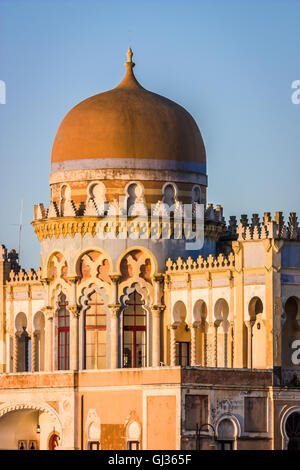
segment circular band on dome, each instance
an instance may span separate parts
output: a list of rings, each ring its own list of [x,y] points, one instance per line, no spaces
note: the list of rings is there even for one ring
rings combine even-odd
[[[53,162],[51,165],[51,173],[62,171],[78,170],[101,169],[124,169],[159,170],[170,170],[200,173],[206,175],[206,165],[202,163],[185,161],[149,159],[127,158],[95,158],[90,159],[82,158],[83,159],[69,160],[58,162]]]

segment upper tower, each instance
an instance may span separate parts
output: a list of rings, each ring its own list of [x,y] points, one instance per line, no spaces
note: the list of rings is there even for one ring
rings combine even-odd
[[[192,205],[194,218],[198,204],[206,204],[207,177],[206,172],[206,155],[202,136],[194,119],[183,107],[168,99],[145,89],[138,83],[133,72],[132,51],[130,47],[127,52],[126,73],[120,84],[112,90],[92,96],[72,108],[61,123],[53,144],[50,175],[51,199],[49,210],[41,204],[35,207],[34,228],[42,245],[42,256],[45,261],[52,250],[56,250],[70,237],[75,239],[73,251],[78,249],[79,238],[83,238],[82,244],[92,243],[100,247],[106,247],[113,258],[119,256],[122,251],[130,246],[141,245],[153,250],[162,267],[169,256],[190,256],[191,252],[186,253],[186,239],[178,237],[174,221],[168,226],[160,222],[153,228],[149,221],[137,226],[132,219],[136,216],[162,215],[171,208],[171,219],[175,213],[183,214],[183,204]],[[222,230],[223,220],[221,207],[208,205],[206,210],[203,255],[215,252],[216,242]],[[126,213],[129,217],[127,222],[118,223],[117,231],[118,241],[108,243],[104,235],[99,238],[99,233],[112,233],[113,227],[106,217],[123,217]],[[127,234],[140,230],[139,241]]]
[[[183,107],[164,97],[144,89],[135,78],[133,71],[132,51],[129,47],[127,54],[126,75],[117,87],[109,91],[95,95],[83,101],[70,110],[62,122],[55,138],[52,151],[50,183],[52,190],[52,201],[59,205],[62,197],[61,186],[64,182],[69,184],[69,192],[77,210],[85,204],[87,196],[93,197],[89,184],[93,181],[105,181],[105,202],[110,203],[122,196],[128,197],[128,184],[133,181],[141,183],[143,187],[139,191],[143,196],[148,209],[159,201],[164,199],[166,183],[172,183],[173,199],[186,204],[196,201],[205,204],[207,182],[205,149],[201,134],[194,119]]]

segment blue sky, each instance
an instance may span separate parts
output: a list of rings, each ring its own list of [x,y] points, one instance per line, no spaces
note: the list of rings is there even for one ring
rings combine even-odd
[[[0,0],[0,80],[4,80],[7,88],[6,105],[0,105],[0,187],[2,203],[0,207],[0,242],[10,248],[17,248],[20,201],[24,199],[23,233],[21,261],[24,268],[39,267],[39,243],[30,224],[33,217],[33,203],[49,203],[49,179],[51,148],[59,124],[69,109],[88,96],[113,88],[120,82],[124,74],[125,55],[129,41],[133,47],[136,76],[145,88],[164,95],[184,106],[196,119],[206,144],[209,179],[208,202],[222,204],[226,217],[247,213],[282,210],[288,217],[288,211],[299,211],[300,199],[300,106],[291,103],[291,83],[300,78],[300,49],[299,33],[300,1],[296,0],[125,0]]]

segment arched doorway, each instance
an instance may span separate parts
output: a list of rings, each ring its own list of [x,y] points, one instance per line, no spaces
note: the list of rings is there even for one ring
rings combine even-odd
[[[61,425],[55,412],[47,405],[38,406],[30,403],[12,405],[0,409],[0,450],[33,450],[38,449],[45,450],[49,449],[48,443],[50,434],[53,433],[53,429],[60,429],[58,435],[61,435]]]
[[[300,450],[300,412],[292,412],[288,417],[285,424],[286,433],[289,439],[288,441],[287,450]]]

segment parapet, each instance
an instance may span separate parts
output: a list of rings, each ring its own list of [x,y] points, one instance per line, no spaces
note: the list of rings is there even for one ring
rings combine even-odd
[[[258,214],[253,214],[250,223],[246,214],[241,215],[240,223],[237,225],[236,219],[235,215],[230,217],[229,224],[224,226],[223,231],[221,236],[221,240],[233,240],[244,241],[270,239],[300,240],[300,231],[297,217],[295,212],[291,212],[287,223],[285,223],[283,213],[281,212],[276,212],[273,221],[270,212],[265,212],[263,218],[262,222],[260,222],[260,218]]]

